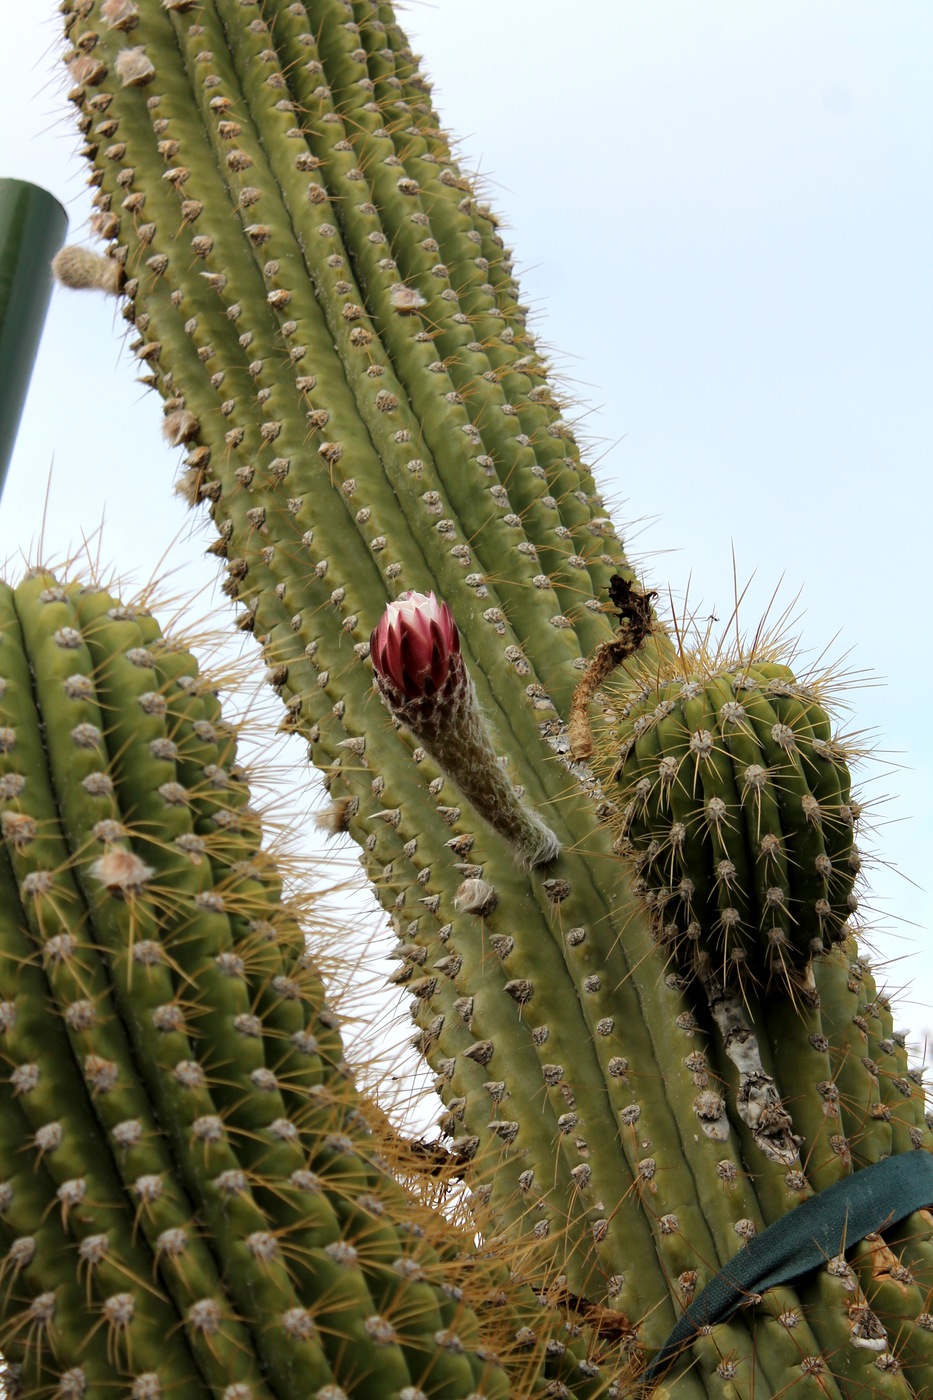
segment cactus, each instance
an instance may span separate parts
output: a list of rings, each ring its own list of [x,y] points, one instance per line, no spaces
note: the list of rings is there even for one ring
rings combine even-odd
[[[167,441],[187,451],[179,488],[191,504],[207,506],[228,591],[260,649],[287,728],[302,733],[332,797],[332,828],[349,831],[399,938],[395,981],[414,998],[415,1046],[436,1073],[441,1129],[477,1211],[477,1230],[509,1241],[543,1298],[575,1302],[586,1352],[564,1375],[506,1381],[516,1395],[592,1381],[593,1393],[620,1394],[663,1344],[683,1308],[753,1235],[815,1193],[885,1155],[930,1149],[922,1089],[861,955],[848,905],[847,775],[835,762],[814,775],[826,718],[785,676],[790,694],[756,695],[735,731],[705,721],[739,672],[772,678],[775,656],[735,657],[735,665],[702,674],[699,693],[660,691],[679,667],[690,689],[692,665],[650,617],[636,637],[626,616],[617,635],[608,599],[644,598],[562,412],[545,360],[527,326],[493,214],[478,199],[437,126],[425,81],[388,4],[376,0],[65,0],[72,93],[93,165],[97,228],[133,326],[144,379],[163,394]],[[931,1221],[922,1211],[894,1229],[854,1245],[794,1286],[770,1289],[732,1317],[702,1330],[655,1393],[682,1399],[922,1396],[933,1384]],[[432,647],[431,682],[445,699],[469,693],[470,728],[489,788],[472,792],[456,744],[433,712],[428,723],[382,641],[404,593],[434,591],[459,629],[456,696]],[[496,831],[500,814],[525,814],[554,837],[543,862]],[[291,1341],[263,1339],[262,1380],[277,1389],[291,1367]],[[567,727],[605,700],[592,769]],[[697,807],[697,782],[725,807],[722,856]],[[620,1337],[631,1370],[597,1373],[591,1348]],[[669,938],[666,892],[691,880],[688,916]],[[260,1312],[278,1313],[286,1284],[273,1270],[262,1278]],[[432,1332],[417,1335],[446,1378],[449,1359]],[[637,808],[619,816],[619,759]],[[610,659],[618,693],[587,658]],[[666,763],[674,779],[663,786],[646,765]]]
[[[724,985],[751,978],[766,990],[779,978],[790,992],[809,961],[849,935],[848,919],[858,906],[853,886],[861,863],[852,838],[856,815],[850,803],[850,779],[843,746],[833,741],[831,720],[812,689],[799,685],[788,666],[757,664],[713,673],[685,668],[644,687],[633,700],[630,690],[619,695],[624,720],[618,756],[603,781],[622,784],[621,849],[635,858],[659,942],[670,949],[673,964],[686,973],[709,966]]]
[[[317,1397],[506,1397],[519,1382],[534,1391],[547,1337],[526,1328],[541,1306],[514,1289],[499,1299],[510,1326],[470,1306],[501,1290],[501,1266],[466,1258],[465,1243],[392,1177],[405,1164],[355,1088],[297,911],[286,903],[236,756],[236,730],[220,716],[216,693],[189,653],[163,634],[146,606],[123,606],[103,588],[68,584],[36,569],[15,589],[0,585],[0,827],[4,840],[0,1017],[6,1066],[0,1097],[0,1201],[2,1205],[2,1350],[21,1393],[97,1397],[118,1384],[134,1396]]]

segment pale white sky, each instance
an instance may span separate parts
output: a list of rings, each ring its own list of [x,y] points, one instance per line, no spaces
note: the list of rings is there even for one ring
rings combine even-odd
[[[852,693],[854,727],[872,730],[896,769],[876,769],[867,790],[880,800],[874,899],[884,917],[876,941],[892,959],[891,985],[914,981],[899,1018],[917,1032],[933,1023],[933,747],[927,713],[933,688],[929,622],[933,446],[933,276],[933,9],[927,0],[759,0],[573,0],[439,0],[406,7],[406,24],[433,77],[443,122],[461,134],[466,158],[489,175],[492,202],[506,216],[526,299],[539,312],[538,327],[591,411],[584,421],[602,456],[601,479],[621,521],[637,521],[633,554],[645,560],[653,583],[724,619],[732,609],[732,549],[742,583],[755,574],[742,618],[751,629],[777,585],[785,606],[800,589],[804,645],[816,656],[825,649],[885,683]],[[158,402],[133,383],[134,368],[119,347],[123,326],[108,301],[57,292],[0,515],[0,559],[36,551],[49,466],[55,465],[44,536],[47,556],[60,556],[106,517],[101,557],[142,581],[165,560],[210,603],[212,571],[200,555],[209,538],[171,494],[173,461],[160,442]],[[33,0],[0,16],[2,174],[34,179],[62,198],[79,239],[89,210],[74,134],[51,59],[59,22],[54,0]]]

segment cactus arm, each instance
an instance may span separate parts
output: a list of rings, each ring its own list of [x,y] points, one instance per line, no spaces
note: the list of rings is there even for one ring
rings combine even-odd
[[[39,1083],[20,1099],[35,1135],[34,1147],[66,1199],[72,1184],[83,1180],[93,1211],[59,1208],[73,1232],[80,1226],[80,1236],[105,1234],[112,1239],[111,1253],[126,1278],[147,1279],[153,1275],[155,1239],[165,1229],[188,1227],[192,1206],[175,1191],[173,1162],[161,1151],[159,1134],[146,1100],[137,1093],[128,1055],[106,1010],[110,997],[93,948],[82,928],[79,898],[63,867],[67,858],[44,773],[48,771],[32,712],[30,676],[17,646],[19,626],[8,589],[4,589],[4,716],[12,721],[18,740],[3,767],[8,790],[13,792],[24,779],[22,795],[5,803],[4,826],[19,833],[37,831],[32,841],[8,845],[18,885],[37,886],[44,871],[59,871],[52,892],[25,898],[20,927],[27,926],[31,935],[8,949],[9,971],[20,970],[8,989],[22,1009],[17,1018],[23,1034],[32,1036],[19,1051],[19,1064],[39,1066]],[[142,1211],[152,1251],[130,1243],[130,1232],[108,1205],[120,1194],[113,1175],[116,1169],[130,1194],[136,1181],[158,1178],[164,1185],[151,1211]],[[149,1327],[150,1355],[155,1337],[174,1333],[175,1318],[161,1320],[155,1333],[146,1317],[159,1298],[141,1287],[128,1341],[131,1347],[137,1329]],[[181,1378],[195,1369],[180,1339],[165,1350],[166,1375]],[[45,978],[33,964],[36,942],[43,948]],[[125,1151],[116,1146],[130,1130],[119,1125],[135,1125]],[[59,1011],[50,1028],[45,1009],[50,1002]],[[202,1282],[204,1260],[191,1281]],[[93,1017],[79,1014],[84,1007],[94,1008]],[[78,801],[87,798],[78,780]],[[75,1048],[68,1053],[65,1029]],[[82,700],[69,702],[83,712]],[[45,1152],[43,1144],[61,1142]]]
[[[225,1158],[226,1142],[199,1141],[197,1125],[214,1115],[214,1107],[189,1038],[185,1033],[186,1017],[168,976],[148,978],[147,995],[129,1002],[127,995],[136,979],[129,974],[131,949],[145,945],[150,929],[132,927],[133,900],[130,904],[130,929],[113,927],[126,908],[107,888],[98,886],[94,924],[99,938],[107,944],[115,962],[114,998],[118,1004],[105,1025],[113,1044],[95,1042],[96,1063],[119,1065],[120,1080],[134,1085],[133,1059],[152,1069],[146,1084],[161,1122],[180,1123],[173,1147],[183,1165],[182,1179],[189,1192],[199,1184],[209,1220],[230,1251],[224,1265],[232,1280],[258,1273],[256,1263],[251,1264],[241,1241],[265,1225],[262,1213],[239,1198],[227,1203],[205,1188],[212,1175],[236,1168],[235,1157]],[[52,778],[59,790],[73,799],[63,814],[66,832],[86,862],[85,880],[93,885],[91,831],[98,821],[116,820],[110,798],[113,782],[96,746],[88,751],[92,767],[86,783],[71,785],[66,780],[75,763],[73,739],[58,717],[63,707],[63,681],[75,676],[83,677],[92,688],[92,659],[80,639],[80,619],[67,601],[55,598],[41,577],[21,585],[17,600],[25,644],[35,661],[39,711],[49,737]],[[65,696],[64,709],[72,709],[78,724],[92,724],[99,734],[104,732],[104,722],[97,706]],[[227,1317],[218,1332],[229,1330],[229,1345],[248,1354],[251,1349],[226,1304],[215,1304]],[[267,1300],[271,1315],[276,1315],[275,1292],[261,1275],[250,1280],[253,1289]],[[119,1112],[119,1121],[138,1120],[143,1096],[137,1090],[137,1102]],[[154,822],[152,812],[124,814],[122,824],[140,821],[143,831]],[[157,716],[137,724],[140,741],[148,747]],[[115,1030],[121,1023],[127,1027],[133,1046],[120,1049]],[[192,1210],[189,1209],[179,1239],[188,1255]],[[168,846],[180,814],[170,806],[165,839]],[[145,687],[136,695],[151,695],[148,667],[136,668]],[[156,785],[164,785],[167,776],[150,760]],[[183,874],[172,869],[171,877],[185,887]],[[142,1121],[154,1133],[151,1111]],[[202,884],[191,892],[195,909]],[[221,1215],[223,1210],[232,1218],[224,1230]],[[169,804],[153,789],[153,798],[164,806]],[[51,908],[60,906],[67,895],[59,895]],[[102,1199],[113,1199],[115,1191],[112,1186]],[[191,931],[210,917],[202,914]],[[146,1348],[152,1355],[155,1333]],[[137,704],[133,707],[144,717],[145,711]],[[184,1272],[186,1260],[182,1258],[179,1269]],[[191,1299],[193,1309],[202,1299]],[[245,1295],[237,1301],[243,1308]]]
[[[25,181],[0,178],[0,383],[3,387],[0,399],[0,487],[2,491],[52,290],[51,261],[64,240],[68,220],[59,202],[46,191]]]

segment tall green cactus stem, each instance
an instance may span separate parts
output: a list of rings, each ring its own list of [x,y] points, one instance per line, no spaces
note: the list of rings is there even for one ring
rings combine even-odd
[[[126,314],[140,333],[134,349],[166,401],[165,436],[188,451],[180,488],[192,503],[208,502],[242,627],[255,633],[286,709],[284,724],[306,735],[333,797],[332,825],[350,831],[400,938],[398,983],[413,992],[417,1047],[433,1065],[444,1106],[441,1124],[494,1231],[524,1239],[561,1287],[628,1316],[643,1347],[660,1346],[679,1310],[753,1232],[793,1207],[828,1170],[825,1133],[807,1140],[796,1117],[818,1126],[820,1071],[832,1049],[811,1047],[813,1079],[795,1078],[805,1054],[772,1035],[766,1007],[750,1008],[744,1030],[730,1006],[727,1026],[754,1037],[757,1060],[805,1138],[801,1161],[769,1156],[736,1105],[742,1087],[708,1001],[653,943],[651,921],[612,851],[599,792],[584,768],[568,764],[564,720],[587,655],[612,635],[602,607],[612,573],[632,578],[526,327],[502,241],[437,128],[424,81],[388,6],[336,1],[132,5],[129,19],[82,0],[67,9],[75,101],[92,149],[99,229],[125,273]],[[496,749],[508,756],[509,774],[561,841],[564,854],[547,874],[519,871],[426,755],[384,715],[372,689],[367,638],[387,602],[406,589],[434,590],[450,604]],[[849,1281],[826,1270],[799,1295],[785,1289],[699,1340],[669,1391],[674,1396],[908,1396],[904,1373],[856,1344]],[[462,884],[477,879],[496,891],[497,908],[458,904]],[[672,648],[661,635],[647,643],[649,673]]]
[[[8,1071],[0,1087],[0,1201],[5,1252],[0,1346],[28,1391],[83,1374],[85,1395],[104,1395],[121,1379],[137,1396],[324,1397],[507,1396],[511,1385],[490,1350],[507,1351],[501,1331],[479,1320],[465,1300],[477,1292],[431,1222],[389,1177],[343,1059],[338,1032],[293,913],[282,904],[276,870],[259,845],[259,823],[235,760],[235,737],[190,654],[165,641],[146,610],[123,607],[104,590],[65,586],[39,571],[16,589],[0,588],[0,810],[3,952],[0,958],[0,1023]],[[528,1363],[518,1350],[515,1381],[535,1394],[545,1338],[532,1334]]]

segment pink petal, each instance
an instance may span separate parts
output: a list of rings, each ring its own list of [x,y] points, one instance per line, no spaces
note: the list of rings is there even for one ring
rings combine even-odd
[[[371,636],[371,658],[377,673],[394,683],[408,699],[414,699],[441,686],[448,675],[452,658],[459,654],[460,639],[452,614],[446,603],[438,601],[433,593],[423,594],[409,590],[388,605],[385,613]]]

